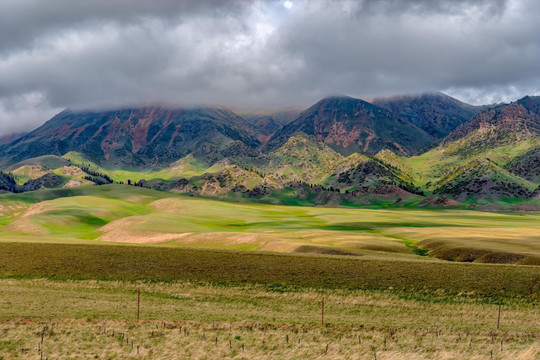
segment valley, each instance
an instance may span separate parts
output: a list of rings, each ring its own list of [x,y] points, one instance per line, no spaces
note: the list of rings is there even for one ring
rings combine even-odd
[[[125,185],[112,184],[57,190],[42,190],[28,193],[0,195],[2,205],[0,221],[1,227],[0,242],[38,242],[82,244],[130,244],[200,248],[345,255],[422,261],[435,258],[447,260],[540,265],[540,249],[537,244],[540,220],[540,214],[510,214],[463,210],[384,208],[346,208],[273,205],[260,203],[218,201]]]
[[[0,0],[0,360],[520,360],[540,360],[540,36],[540,1],[528,0],[227,0],[108,0]]]
[[[156,107],[79,113],[65,110],[37,130],[0,144],[0,328],[4,336],[0,344],[0,359],[66,356],[127,359],[140,358],[293,358],[432,359],[437,358],[534,359],[539,352],[537,335],[540,324],[534,315],[540,298],[540,208],[538,162],[540,139],[539,97],[526,97],[514,103],[477,108],[440,94],[367,101],[346,97],[325,98],[308,109],[258,114],[238,114],[222,108],[171,109]],[[142,290],[142,317],[135,319],[137,291]],[[321,325],[321,299],[326,298],[325,319]],[[503,309],[502,326],[496,323],[499,306]]]

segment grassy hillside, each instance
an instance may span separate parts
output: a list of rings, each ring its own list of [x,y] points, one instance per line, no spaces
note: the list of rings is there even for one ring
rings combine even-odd
[[[267,173],[278,174],[288,174],[289,181],[298,181],[318,183],[327,174],[343,157],[325,144],[317,140],[313,137],[303,134],[290,137],[285,144],[270,154],[270,164],[263,170]]]
[[[79,153],[69,152],[61,158],[42,157],[30,159],[15,169],[10,168],[19,186],[47,174],[57,176],[53,181],[32,183],[20,189],[34,190],[40,187],[42,183],[63,186],[78,186],[90,183],[83,178],[88,175],[74,170],[73,165],[106,175],[116,182],[133,183],[145,180],[141,185],[158,189],[230,199],[260,200],[266,202],[305,205],[318,205],[322,204],[339,205],[433,206],[433,201],[424,201],[412,194],[448,196],[463,202],[462,209],[472,203],[497,203],[491,210],[508,210],[507,201],[514,199],[524,202],[538,185],[534,157],[539,144],[538,139],[527,138],[510,145],[506,143],[493,147],[488,147],[469,153],[463,153],[463,139],[445,143],[421,155],[409,158],[397,155],[389,150],[380,151],[373,157],[355,153],[345,158],[314,137],[303,134],[292,136],[280,149],[266,155],[246,157],[240,153],[214,163],[203,162],[191,154],[161,169],[140,171],[101,167]],[[355,194],[343,195],[324,192],[330,188]],[[531,210],[540,208],[533,200],[529,200]],[[321,185],[315,188],[304,188],[310,185]],[[441,206],[446,202],[438,201]]]
[[[469,157],[463,157],[458,154],[454,153],[446,147],[438,147],[418,156],[409,158],[403,158],[403,162],[407,164],[412,170],[415,183],[419,186],[423,186],[429,189],[438,179],[446,174],[449,170],[472,160],[482,160],[489,159],[499,166],[503,166],[516,157],[526,152],[530,149],[538,144],[540,140],[528,140],[510,145],[487,149],[484,151],[473,155]]]
[[[536,183],[540,183],[540,145],[538,145],[533,147],[529,150],[523,154],[516,157],[509,162],[505,165],[505,169],[506,169],[532,182]]]
[[[160,170],[151,171],[137,170],[127,170],[111,168],[106,168],[98,165],[84,157],[82,154],[75,152],[69,152],[62,157],[74,164],[83,164],[91,168],[108,175],[116,181],[121,182],[127,182],[128,179],[135,182],[144,179],[148,180],[157,178],[162,179],[167,179],[183,177],[188,177],[201,175],[208,169],[208,165],[202,161],[196,159],[193,155],[189,155],[173,163],[169,166]]]

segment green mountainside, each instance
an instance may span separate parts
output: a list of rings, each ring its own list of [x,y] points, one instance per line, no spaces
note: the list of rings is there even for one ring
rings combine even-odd
[[[540,183],[540,145],[532,147],[532,148],[521,155],[517,156],[505,165],[505,169],[525,179],[536,183]]]
[[[464,200],[471,196],[490,197],[497,198],[501,197],[508,198],[524,198],[529,196],[534,187],[531,183],[505,170],[488,160],[474,160],[466,164],[453,169],[436,183],[434,193],[439,194],[450,195],[458,200]]]

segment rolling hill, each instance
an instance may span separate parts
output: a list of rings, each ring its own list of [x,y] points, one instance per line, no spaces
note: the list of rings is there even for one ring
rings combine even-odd
[[[540,145],[538,145],[533,147],[529,150],[513,159],[505,165],[505,169],[515,174],[520,176],[525,179],[533,182],[540,183]]]
[[[451,196],[462,192],[443,186],[441,182],[462,170],[467,169],[465,179],[458,183],[465,186],[474,182],[482,182],[491,176],[500,186],[485,185],[495,191],[494,195],[500,191],[495,188],[506,187],[503,193],[512,198],[523,198],[522,184],[526,184],[525,189],[537,183],[538,152],[537,148],[540,144],[540,113],[538,109],[538,97],[527,97],[516,102],[487,108],[464,123],[442,140],[438,146],[414,158],[399,160],[407,165],[415,179],[416,184],[430,190],[438,188],[438,192],[450,191]],[[516,189],[512,184],[521,184]],[[479,192],[489,196],[484,190]]]
[[[530,196],[532,188],[532,184],[506,171],[495,164],[487,160],[474,160],[464,165],[451,170],[449,174],[437,182],[437,186],[433,193],[438,194],[450,195],[460,200],[465,200],[471,196],[486,198],[526,198]]]
[[[473,155],[479,153],[484,153],[492,149],[516,144],[528,141],[539,141],[540,137],[540,97],[526,97],[510,104],[505,104],[483,110],[475,116],[457,128],[443,140],[440,148],[447,154],[457,154],[462,156]]]

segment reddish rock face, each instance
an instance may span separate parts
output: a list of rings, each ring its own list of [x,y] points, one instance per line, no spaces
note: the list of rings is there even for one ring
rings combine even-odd
[[[171,109],[160,107],[142,107],[144,108],[114,110],[98,112],[79,112],[65,111],[54,117],[41,127],[8,146],[6,153],[16,160],[48,154],[63,155],[69,151],[78,151],[97,163],[111,162],[115,165],[124,165],[133,166],[168,163],[196,151],[206,151],[206,155],[219,158],[219,152],[231,141],[240,141],[253,148],[260,145],[251,128],[238,116],[226,109],[203,108],[195,109]]]
[[[276,132],[268,142],[266,149],[274,149],[282,145],[289,138],[295,134],[301,132],[311,135],[324,142],[337,151],[344,155],[349,155],[356,152],[372,155],[384,149],[389,149],[397,153],[408,156],[416,154],[433,142],[435,138],[412,124],[384,109],[359,99],[347,97],[330,97],[322,100],[300,114],[297,119],[283,127],[280,131]]]
[[[425,131],[431,135],[439,139],[445,137],[459,126],[481,111],[482,107],[467,104],[442,93],[424,93],[424,94],[375,99],[373,104],[384,108],[402,117]]]
[[[487,109],[481,112],[459,127],[442,141],[442,146],[449,143],[466,137],[471,134],[475,135],[473,139],[468,139],[467,143],[461,150],[466,151],[508,144],[523,140],[536,138],[540,137],[540,97],[527,97],[513,103],[502,105]]]

